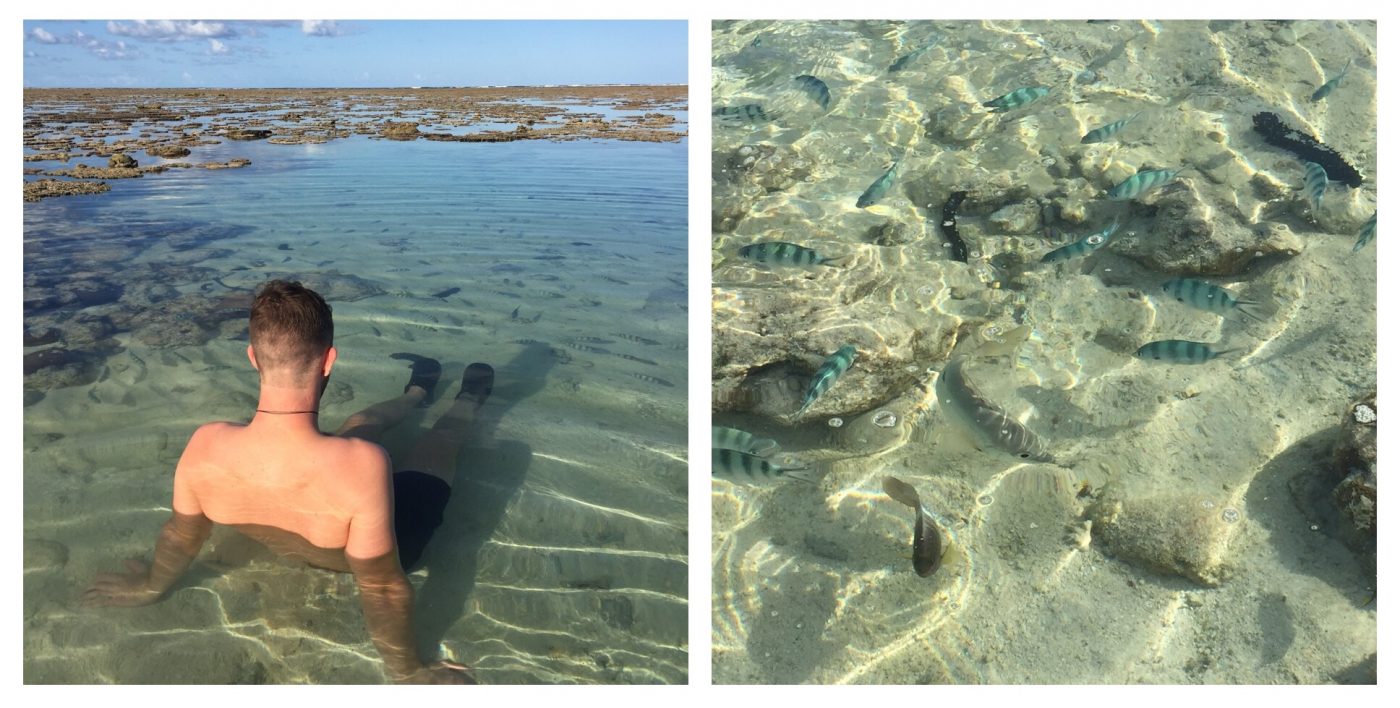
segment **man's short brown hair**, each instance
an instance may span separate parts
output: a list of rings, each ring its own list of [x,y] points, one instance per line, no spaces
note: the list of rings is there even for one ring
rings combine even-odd
[[[249,323],[249,337],[261,374],[265,377],[269,370],[284,371],[294,376],[305,373],[312,368],[318,366],[333,340],[333,325],[331,308],[319,294],[297,282],[271,280],[259,288],[252,304]]]

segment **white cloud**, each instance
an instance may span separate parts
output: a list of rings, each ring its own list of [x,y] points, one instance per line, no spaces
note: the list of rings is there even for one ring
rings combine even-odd
[[[232,37],[237,35],[237,31],[229,24],[221,22],[159,20],[155,21],[140,20],[129,23],[123,23],[112,21],[107,22],[107,30],[114,35],[127,36],[143,40],[167,42],[195,40],[222,37]]]
[[[210,39],[210,53],[217,55],[226,54],[230,51],[228,46],[224,43],[217,39]]]
[[[345,35],[345,31],[336,21],[328,20],[302,20],[302,29],[303,33],[309,36],[334,37]]]
[[[60,39],[51,33],[45,30],[41,27],[35,27],[30,33],[31,37],[40,42],[46,44],[55,44],[60,43]]]

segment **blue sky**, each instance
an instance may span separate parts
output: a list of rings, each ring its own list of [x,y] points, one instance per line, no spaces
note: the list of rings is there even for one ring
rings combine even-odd
[[[270,21],[168,20],[24,21],[24,86],[34,87],[384,87],[687,82],[687,30],[685,21],[491,21],[294,20]]]

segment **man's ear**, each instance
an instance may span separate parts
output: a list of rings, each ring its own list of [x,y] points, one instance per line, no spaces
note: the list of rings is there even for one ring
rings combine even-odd
[[[255,370],[259,370],[258,365],[254,351],[253,346],[250,344],[247,348],[247,355],[250,362]]]
[[[337,360],[338,353],[335,347],[331,346],[327,351],[323,366],[323,378],[329,377],[335,361]]]

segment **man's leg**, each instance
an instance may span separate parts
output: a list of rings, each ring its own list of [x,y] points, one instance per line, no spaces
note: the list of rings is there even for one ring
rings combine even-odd
[[[410,381],[403,394],[390,400],[375,404],[350,416],[335,434],[344,437],[355,437],[375,442],[380,440],[385,430],[399,422],[425,401],[430,401],[433,390],[441,373],[441,365],[437,360],[405,353],[396,353],[390,357],[412,361]]]
[[[476,363],[469,366],[464,374],[462,386],[453,404],[416,443],[413,449],[395,469],[416,471],[437,477],[451,486],[456,470],[458,453],[469,438],[481,407],[491,392],[495,374],[489,365]]]

